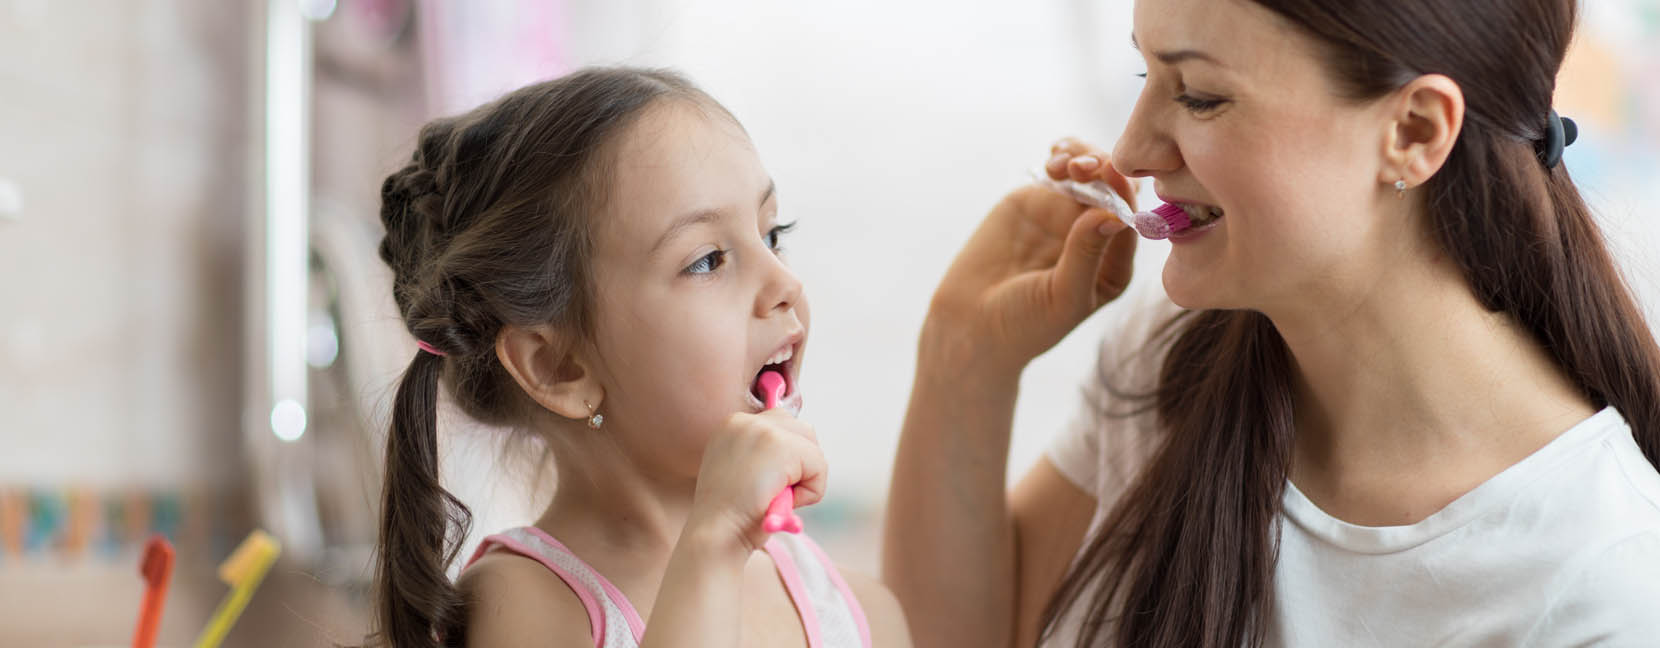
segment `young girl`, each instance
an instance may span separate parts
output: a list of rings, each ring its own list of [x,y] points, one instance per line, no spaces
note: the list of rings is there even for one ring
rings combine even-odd
[[[797,505],[812,505],[824,492],[826,468],[811,427],[793,418],[810,318],[801,284],[779,257],[783,225],[773,184],[742,127],[715,101],[673,72],[617,68],[588,70],[519,90],[463,116],[436,120],[423,128],[411,163],[385,180],[381,256],[393,270],[395,300],[419,347],[398,388],[388,443],[377,581],[379,640],[399,648],[436,645],[665,646],[906,646],[910,644],[897,603],[879,583],[839,572],[805,535],[765,534],[760,523],[773,496],[793,485]],[[467,509],[439,485],[435,411],[440,383],[467,415],[529,435],[551,449],[558,480],[553,501],[536,524],[488,537],[453,585],[445,575],[471,520]],[[787,381],[778,409],[765,410],[754,383],[764,368],[782,373]]]

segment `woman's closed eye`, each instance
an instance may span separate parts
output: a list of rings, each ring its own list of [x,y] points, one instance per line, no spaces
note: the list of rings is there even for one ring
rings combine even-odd
[[[1184,93],[1176,97],[1175,100],[1191,112],[1198,114],[1204,114],[1215,110],[1227,102],[1223,99],[1206,98],[1196,97]]]
[[[1211,112],[1227,103],[1226,99],[1193,96],[1184,91],[1176,96],[1174,100],[1188,110],[1196,115],[1201,115]],[[1133,75],[1144,80],[1148,79],[1148,74],[1144,72]]]

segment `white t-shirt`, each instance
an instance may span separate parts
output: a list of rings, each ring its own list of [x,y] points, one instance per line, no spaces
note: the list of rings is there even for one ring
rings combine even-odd
[[[1660,476],[1641,454],[1621,413],[1609,407],[1570,428],[1547,445],[1415,525],[1369,528],[1346,523],[1323,512],[1289,483],[1282,504],[1280,552],[1274,578],[1274,610],[1267,629],[1268,646],[1660,646]],[[1120,332],[1103,345],[1101,372],[1086,396],[1094,401],[1051,446],[1046,455],[1066,477],[1098,499],[1090,537],[1156,447],[1157,432],[1152,411],[1125,418],[1102,418],[1128,406],[1106,392],[1104,380],[1129,393],[1146,393],[1156,380],[1165,347],[1145,347],[1155,327],[1180,310],[1160,290],[1141,293]],[[1046,648],[1071,648],[1079,623],[1076,607],[1060,621]]]

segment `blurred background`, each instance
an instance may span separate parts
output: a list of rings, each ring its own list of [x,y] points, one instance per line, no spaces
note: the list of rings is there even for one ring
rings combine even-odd
[[[816,536],[846,565],[875,572],[881,509],[913,366],[914,341],[933,286],[981,216],[1066,134],[1110,147],[1140,87],[1141,59],[1130,49],[1128,0],[807,3],[752,0],[0,0],[0,646],[118,646],[129,642],[141,594],[139,548],[154,533],[171,538],[179,557],[159,645],[188,645],[226,591],[213,570],[253,527],[270,531],[284,551],[226,645],[321,646],[363,638],[380,475],[378,463],[391,390],[415,349],[389,300],[390,277],[377,258],[379,180],[406,161],[421,122],[464,110],[515,87],[595,63],[672,66],[689,74],[742,120],[778,183],[784,220],[800,218],[790,247],[815,309],[802,415],[816,425],[834,472],[829,499],[804,513]],[[1598,212],[1651,319],[1660,300],[1655,206],[1660,191],[1660,0],[1593,0],[1559,84],[1558,109],[1582,125],[1565,159]],[[443,430],[445,482],[475,509],[475,537],[534,520],[547,492],[500,468],[499,432],[448,415]],[[1099,339],[1117,315],[1111,306],[1027,370],[1016,417],[1010,477],[1018,477],[1074,412]],[[1153,281],[1167,247],[1142,245],[1139,281]]]

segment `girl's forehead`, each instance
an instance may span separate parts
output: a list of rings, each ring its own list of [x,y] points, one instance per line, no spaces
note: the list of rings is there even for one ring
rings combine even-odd
[[[765,189],[770,179],[747,135],[728,118],[682,102],[665,102],[665,106],[655,107],[637,121],[621,141],[611,170],[609,207],[601,225],[619,243],[646,251],[663,231],[686,214],[709,210],[730,211],[746,214],[754,210],[754,196]]]

